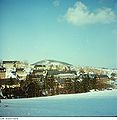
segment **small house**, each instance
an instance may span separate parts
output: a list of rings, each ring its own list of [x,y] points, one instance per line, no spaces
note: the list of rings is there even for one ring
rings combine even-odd
[[[5,79],[6,73],[6,69],[4,67],[0,67],[0,79]]]

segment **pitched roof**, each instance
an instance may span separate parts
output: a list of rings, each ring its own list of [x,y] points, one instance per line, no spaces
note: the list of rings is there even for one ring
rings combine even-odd
[[[10,63],[16,63],[18,61],[3,61],[3,64]]]

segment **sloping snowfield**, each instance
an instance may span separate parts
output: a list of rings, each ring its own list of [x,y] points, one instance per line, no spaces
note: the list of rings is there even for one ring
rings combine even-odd
[[[117,90],[104,90],[106,91],[91,92],[78,94],[62,95],[53,96],[45,97],[32,98],[18,99],[3,99],[1,104],[0,102],[0,116],[3,117],[19,117],[24,116],[22,117],[35,116],[37,117],[42,116],[117,116]]]

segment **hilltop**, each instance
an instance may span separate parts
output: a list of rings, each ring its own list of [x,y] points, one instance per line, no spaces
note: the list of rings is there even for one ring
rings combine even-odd
[[[44,59],[46,60],[42,60],[32,64],[33,65],[62,65],[69,66],[73,66],[73,65],[65,62],[54,60],[48,59]]]

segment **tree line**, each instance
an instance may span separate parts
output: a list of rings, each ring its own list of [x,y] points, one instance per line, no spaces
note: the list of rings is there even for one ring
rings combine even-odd
[[[49,96],[61,94],[68,94],[81,93],[88,92],[93,89],[96,90],[102,90],[107,88],[111,86],[104,81],[97,75],[95,75],[92,77],[91,78],[89,74],[81,74],[76,78],[65,78],[67,79],[55,78],[52,74],[51,76],[47,76],[34,79],[33,78],[31,75],[28,75],[25,81],[20,81],[20,87],[14,88],[8,88],[6,85],[5,88],[3,90],[3,94],[8,98],[23,98],[28,97],[26,98],[34,97]],[[13,84],[13,83],[11,78],[11,83],[9,84]]]

